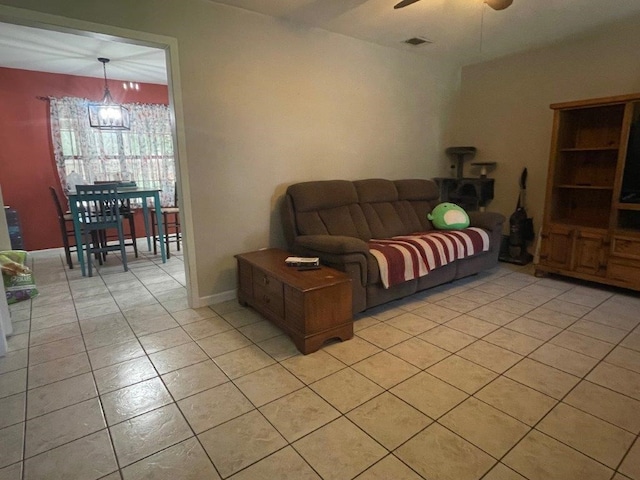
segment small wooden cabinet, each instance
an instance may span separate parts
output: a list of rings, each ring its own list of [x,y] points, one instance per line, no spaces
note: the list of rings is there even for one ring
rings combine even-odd
[[[345,340],[352,338],[353,332],[351,279],[344,273],[322,265],[320,269],[302,271],[286,265],[284,260],[291,254],[278,249],[267,249],[254,252],[236,255],[238,266],[238,299],[241,304],[251,306],[286,332],[300,351],[305,354],[311,353],[319,349],[325,341],[334,338]]]
[[[629,196],[622,186],[629,183],[624,173],[640,169],[640,151],[629,148],[632,125],[640,126],[640,94],[551,105],[554,120],[545,204],[545,211],[542,228],[538,271],[554,273],[640,290],[640,196],[636,199],[639,203],[628,202]]]

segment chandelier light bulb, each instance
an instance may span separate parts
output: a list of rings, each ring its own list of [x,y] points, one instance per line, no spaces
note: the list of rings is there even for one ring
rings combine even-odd
[[[139,91],[140,89],[140,85],[136,82],[123,82],[122,86],[125,91],[128,90],[134,90]]]

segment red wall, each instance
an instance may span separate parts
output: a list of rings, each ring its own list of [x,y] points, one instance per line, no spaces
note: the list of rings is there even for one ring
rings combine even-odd
[[[36,97],[55,97],[70,96],[82,97],[98,101],[102,99],[104,88],[104,79],[0,68],[0,182],[5,205],[18,211],[26,250],[37,250],[62,246],[55,208],[48,187],[55,186],[66,209],[66,199],[62,194],[51,146],[48,103]],[[109,88],[115,101],[125,103],[155,103],[168,104],[168,88],[164,85],[140,83],[140,91],[124,91],[119,81],[109,79]],[[136,219],[137,236],[142,236],[145,230],[140,213]]]

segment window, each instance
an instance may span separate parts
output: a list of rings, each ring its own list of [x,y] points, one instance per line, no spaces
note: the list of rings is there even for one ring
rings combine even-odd
[[[98,181],[135,181],[139,187],[161,189],[161,202],[163,206],[173,204],[176,173],[169,109],[166,105],[136,104],[127,104],[131,117],[131,130],[119,131],[99,130],[89,126],[87,114],[87,100],[71,97],[60,98],[51,98],[51,126],[55,158],[62,186],[66,190],[76,182],[91,183]]]

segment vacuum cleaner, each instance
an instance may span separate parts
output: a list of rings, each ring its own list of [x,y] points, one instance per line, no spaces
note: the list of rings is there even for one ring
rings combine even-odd
[[[534,239],[533,219],[529,217],[526,211],[525,204],[527,174],[527,169],[525,166],[520,178],[520,190],[515,210],[509,218],[509,235],[503,235],[499,258],[500,261],[521,265],[525,265],[531,262],[533,257],[527,250],[527,244]]]

